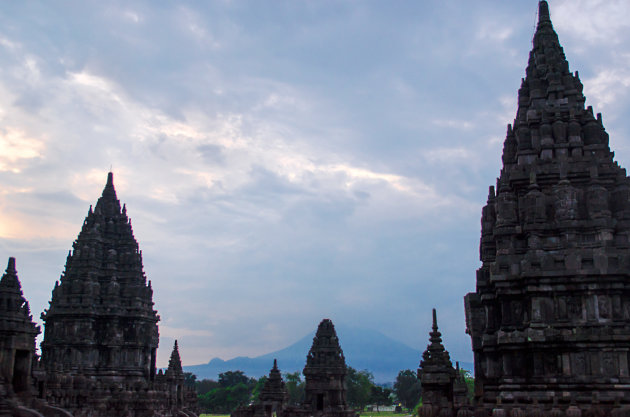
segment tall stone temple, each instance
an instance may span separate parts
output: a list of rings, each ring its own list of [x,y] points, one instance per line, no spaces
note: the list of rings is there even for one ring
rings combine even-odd
[[[513,125],[508,125],[502,156],[503,166],[495,187],[490,187],[487,203],[482,212],[480,254],[482,265],[476,273],[476,291],[465,296],[467,331],[471,335],[475,366],[475,397],[479,407],[517,407],[522,405],[578,413],[584,410],[597,414],[630,405],[630,201],[630,183],[625,170],[614,161],[600,113],[595,115],[592,107],[586,107],[578,72],[572,73],[552,24],[547,1],[540,1],[538,22],[524,79],[518,93],[518,108]]]
[[[113,175],[109,172],[105,188],[93,211],[91,207],[66,262],[65,270],[53,290],[49,309],[41,315],[45,325],[44,340],[41,345],[43,366],[49,372],[69,372],[87,377],[96,377],[103,380],[123,378],[131,383],[140,380],[151,380],[155,375],[159,317],[153,307],[152,290],[143,271],[142,256],[132,230],[125,206],[121,207],[113,185]]]
[[[158,346],[158,315],[154,308],[152,288],[143,271],[142,255],[134,236],[125,206],[121,206],[114,189],[113,175],[109,172],[106,185],[94,208],[90,207],[87,217],[68,257],[61,279],[55,283],[49,308],[41,314],[45,326],[41,360],[35,356],[35,337],[40,331],[32,322],[26,301],[22,297],[15,269],[15,260],[11,258],[5,275],[0,282],[0,316],[10,318],[0,322],[0,364],[3,370],[2,378],[14,378],[10,383],[0,383],[11,399],[7,407],[16,415],[74,416],[107,417],[111,416],[150,417],[195,416],[196,395],[192,387],[186,387],[177,343],[173,349],[167,371],[156,373],[156,350]],[[5,323],[11,328],[11,340],[4,337]]]

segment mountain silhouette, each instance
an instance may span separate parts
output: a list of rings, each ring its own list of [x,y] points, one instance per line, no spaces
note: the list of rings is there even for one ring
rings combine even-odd
[[[374,330],[346,326],[340,324],[335,326],[346,361],[347,365],[359,370],[369,370],[374,376],[375,382],[382,384],[394,382],[399,371],[406,369],[417,370],[421,357],[421,352]],[[312,344],[315,330],[288,347],[276,351],[252,358],[248,357],[237,357],[226,361],[215,357],[206,364],[184,366],[184,371],[194,373],[198,379],[217,379],[219,373],[240,370],[250,377],[259,377],[267,374],[273,365],[273,360],[278,359],[278,366],[283,374],[303,370],[307,354]],[[472,364],[462,363],[461,366],[466,369],[472,369]]]

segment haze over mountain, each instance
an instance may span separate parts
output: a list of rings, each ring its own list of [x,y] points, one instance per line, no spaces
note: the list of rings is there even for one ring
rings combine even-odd
[[[342,324],[335,327],[348,365],[358,370],[365,369],[373,373],[376,383],[382,383],[393,382],[400,370],[409,369],[417,370],[421,357],[421,351],[410,347],[377,331],[373,330],[346,326]],[[214,358],[206,364],[184,366],[185,371],[194,373],[199,378],[217,379],[220,372],[240,370],[250,377],[258,377],[268,374],[274,359],[278,359],[278,365],[282,373],[301,371],[305,364],[306,356],[312,344],[315,330],[288,347],[256,357],[238,357],[227,360]],[[466,369],[472,369],[472,364],[465,363],[460,365]]]

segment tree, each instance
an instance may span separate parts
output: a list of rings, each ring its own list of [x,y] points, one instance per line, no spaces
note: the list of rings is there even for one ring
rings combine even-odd
[[[293,373],[288,373],[284,375],[285,384],[288,394],[288,405],[298,405],[303,403],[305,395],[305,382],[301,378],[301,373],[297,371]]]
[[[190,372],[184,372],[184,383],[186,386],[193,387],[196,385],[196,375]]]
[[[248,404],[252,398],[253,391],[257,388],[256,396],[264,384],[265,377],[259,379],[249,378],[241,371],[228,371],[219,375],[219,381],[207,380],[198,381],[196,384],[198,394],[198,404],[203,411],[215,414],[230,414],[236,407]]]
[[[245,375],[243,371],[238,370],[236,371],[229,371],[219,374],[219,385],[224,388],[239,385],[237,384],[242,383],[246,385],[250,384],[250,379]]]
[[[471,373],[470,371],[464,369],[460,369],[460,373],[464,380],[466,384],[468,391],[468,397],[471,402],[474,398],[474,378]]]
[[[378,410],[378,406],[385,406],[392,405],[393,402],[391,397],[392,389],[375,385],[373,385],[371,389],[371,394],[369,402],[377,405],[377,412]]]
[[[252,401],[255,402],[258,400],[258,397],[266,382],[267,382],[268,378],[267,376],[263,376],[258,379],[252,391],[251,398]]]
[[[250,399],[250,395],[251,391],[249,387],[243,383],[239,383],[229,387],[218,387],[213,389],[205,394],[199,396],[199,406],[206,412],[214,414],[230,414],[236,407],[248,404]]]
[[[346,377],[347,395],[347,400],[349,405],[360,409],[361,411],[368,404],[371,398],[372,388],[374,386],[373,379],[373,375],[367,370],[358,371],[351,367],[347,367],[348,372]]]
[[[214,389],[219,387],[219,383],[217,381],[209,379],[202,379],[204,380],[196,381],[195,385],[198,395],[202,395],[207,393],[213,389]]]
[[[399,372],[394,385],[394,392],[400,403],[407,409],[411,409],[419,402],[421,395],[421,386],[420,381],[414,371],[408,369]]]

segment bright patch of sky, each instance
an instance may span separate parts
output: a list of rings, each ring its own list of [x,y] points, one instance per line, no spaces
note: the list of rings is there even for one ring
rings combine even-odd
[[[481,209],[500,169],[500,155],[506,128],[516,113],[516,95],[527,61],[536,18],[536,2],[463,1],[435,2],[242,1],[150,2],[6,2],[0,10],[0,257],[15,256],[24,291],[36,318],[45,307],[90,204],[98,199],[111,165],[119,198],[126,203],[153,287],[156,306],[162,318],[159,365],[166,365],[173,338],[178,338],[184,364],[203,363],[214,357],[263,354],[286,346],[313,330],[321,318],[375,329],[422,351],[428,342],[432,307],[437,307],[447,349],[458,360],[471,362],[470,340],[465,333],[463,296],[475,288]],[[624,1],[551,1],[552,18],[573,70],[580,70],[588,103],[602,113],[619,163],[630,166],[630,47],[629,4]]]

